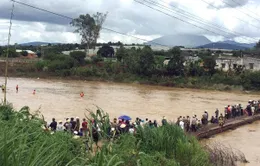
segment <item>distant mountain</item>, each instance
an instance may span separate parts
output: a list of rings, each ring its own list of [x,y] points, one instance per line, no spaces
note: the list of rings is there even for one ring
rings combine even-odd
[[[50,44],[47,42],[43,42],[35,41],[37,42],[34,42],[22,43],[18,45],[25,46],[32,46],[30,45],[35,46],[46,45]],[[52,44],[60,44],[58,43],[49,43]]]
[[[173,46],[177,46],[192,47],[196,47],[202,45],[204,45],[212,42],[207,38],[203,36],[195,35],[185,34],[181,34],[179,35],[169,35],[158,38],[146,43],[147,44],[152,45],[156,45],[156,43],[161,44],[159,45]]]
[[[257,44],[255,43],[248,43],[250,44],[246,43],[240,43],[230,40],[225,40],[227,41],[223,41],[220,43],[225,43],[239,46],[248,48],[252,48]]]
[[[244,50],[249,48],[247,47],[246,47],[238,45],[226,43],[220,42],[215,42],[211,43],[208,43],[210,44],[202,45],[195,48],[202,48],[217,49],[222,49],[237,50]]]

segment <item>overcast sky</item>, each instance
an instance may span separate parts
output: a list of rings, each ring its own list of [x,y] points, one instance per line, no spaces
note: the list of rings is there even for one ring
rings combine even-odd
[[[176,34],[194,34],[205,35],[213,41],[227,39],[235,39],[236,41],[249,42],[260,38],[260,0],[137,0],[144,3],[150,1],[154,3],[150,7],[158,9],[155,10],[131,0],[16,0],[74,18],[81,14],[101,12],[108,12],[108,16],[104,25],[104,27],[112,29],[119,32],[125,33],[149,40],[165,35]],[[12,31],[11,43],[20,43],[36,41],[73,43],[80,42],[80,38],[77,34],[73,33],[74,28],[69,25],[71,20],[56,16],[52,14],[36,10],[19,4],[15,4],[14,17]],[[9,21],[12,4],[10,0],[0,0],[0,46],[7,43]],[[121,41],[125,43],[143,43],[144,41],[114,33],[103,29],[99,40],[100,42],[117,41]],[[155,6],[155,2],[159,2],[161,7]],[[192,24],[190,24],[180,21],[181,19]],[[219,28],[214,30],[212,26]],[[161,12],[156,11],[161,9]],[[183,14],[186,10],[186,15]],[[229,31],[229,33],[224,32]]]

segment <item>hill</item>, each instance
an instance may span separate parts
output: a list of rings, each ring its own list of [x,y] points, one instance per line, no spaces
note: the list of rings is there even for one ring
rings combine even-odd
[[[255,43],[239,43],[231,40],[227,40],[222,42],[223,43],[225,43],[239,46],[248,48],[252,48],[257,44]]]
[[[246,47],[239,45],[226,43],[220,42],[215,42],[211,43],[203,45],[196,47],[197,48],[202,48],[217,49],[222,49],[237,50],[244,50],[249,48],[247,47]]]
[[[25,46],[32,46],[30,45],[35,46],[48,45],[49,43],[47,42],[42,42],[36,41],[34,42],[22,43],[18,45]],[[51,44],[60,44],[58,43],[50,43]]]
[[[196,47],[202,45],[204,45],[212,42],[207,38],[205,36],[195,35],[185,34],[181,34],[179,35],[171,35],[163,36],[159,38],[158,38],[146,43],[146,44],[153,45],[157,45],[154,43],[162,44],[160,45],[173,46],[177,46],[192,47]]]

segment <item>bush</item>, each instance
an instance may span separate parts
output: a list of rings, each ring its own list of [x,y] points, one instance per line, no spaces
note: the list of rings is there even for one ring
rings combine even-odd
[[[52,72],[54,72],[58,70],[69,69],[70,69],[74,66],[74,62],[72,58],[68,57],[67,58],[63,60],[59,60],[57,59],[49,62],[48,65],[48,70]]]
[[[74,52],[70,52],[70,56],[74,59],[75,59],[78,64],[81,65],[85,65],[85,61],[86,53],[81,51],[72,51]]]
[[[84,67],[74,68],[73,70],[73,74],[77,76],[84,77],[88,77],[99,76],[97,77],[101,76],[101,74],[98,70],[97,67],[93,66],[87,66],[89,67]]]
[[[197,166],[207,166],[211,165],[209,162],[209,156],[207,152],[203,150],[197,140],[194,138],[187,137],[179,127],[174,125],[169,125],[158,128],[138,128],[136,136],[134,136],[129,134],[123,135],[117,140],[113,143],[108,143],[103,146],[101,151],[92,159],[92,163],[99,160],[102,163],[107,163],[109,159],[113,164],[122,162],[130,166],[140,165],[145,166],[157,165],[166,166],[180,166],[184,165]]]
[[[103,59],[101,56],[97,55],[98,56],[92,56],[91,58],[93,63],[95,64],[104,60]]]
[[[46,60],[51,60],[49,61],[58,60],[62,60],[60,61],[65,60],[69,58],[70,58],[70,56],[62,54],[49,53],[49,54],[44,55],[43,59]]]
[[[56,71],[58,74],[59,75],[62,77],[72,76],[71,75],[71,70],[69,69],[65,69]]]
[[[248,71],[244,73],[241,76],[241,83],[246,90],[260,90],[260,72],[250,72]]]
[[[42,71],[44,67],[46,67],[48,65],[48,61],[37,61],[35,64],[36,69]]]
[[[122,68],[120,64],[121,63],[106,62],[104,63],[104,67],[107,73],[110,73],[117,74],[121,72],[122,72]]]

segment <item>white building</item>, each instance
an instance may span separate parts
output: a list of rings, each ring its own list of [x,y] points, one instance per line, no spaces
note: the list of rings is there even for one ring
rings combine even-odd
[[[260,59],[255,58],[251,57],[242,57],[244,58],[236,57],[220,57],[216,59],[216,68],[224,71],[228,71],[229,69],[233,69],[239,66],[243,66],[244,68],[244,69],[256,71],[260,70]]]

